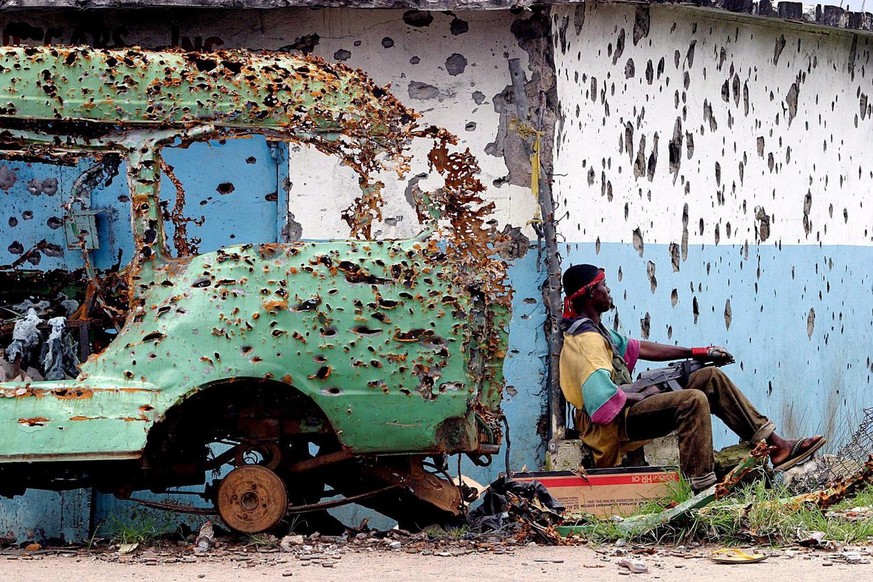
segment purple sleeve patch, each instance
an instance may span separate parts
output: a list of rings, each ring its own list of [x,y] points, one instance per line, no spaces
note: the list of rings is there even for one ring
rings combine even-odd
[[[621,389],[617,389],[615,393],[595,411],[591,418],[592,422],[603,425],[611,423],[622,410],[626,402],[627,396]]]
[[[624,359],[628,367],[629,371],[633,372],[635,365],[638,360],[640,351],[640,340],[630,338],[624,355]]]

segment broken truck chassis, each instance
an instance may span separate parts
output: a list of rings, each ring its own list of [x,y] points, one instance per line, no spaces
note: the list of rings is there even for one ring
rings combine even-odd
[[[464,509],[460,489],[422,468],[425,456],[465,453],[485,464],[500,447],[502,368],[511,295],[506,278],[506,264],[496,256],[510,242],[489,219],[494,204],[485,202],[477,164],[470,152],[450,152],[457,138],[443,129],[417,126],[418,115],[360,72],[315,58],[241,51],[197,53],[55,47],[7,47],[0,49],[0,159],[66,164],[90,157],[96,161],[77,179],[66,211],[89,208],[89,193],[126,161],[136,253],[128,267],[99,274],[92,265],[85,231],[78,238],[88,285],[75,321],[108,320],[119,333],[108,347],[98,346],[72,382],[0,384],[0,391],[30,416],[1,418],[16,439],[0,439],[0,490],[9,495],[26,486],[65,488],[91,484],[125,497],[143,485],[157,491],[198,481],[227,463],[245,469],[251,456],[262,458],[258,466],[288,476],[323,474],[337,492],[389,512],[402,494],[452,516]],[[200,255],[185,237],[184,190],[160,156],[162,146],[253,135],[302,144],[336,157],[358,174],[361,194],[343,214],[354,240],[323,247],[310,243],[243,245]],[[427,163],[444,178],[444,186],[430,194],[413,187],[414,206],[426,232],[414,241],[370,241],[374,222],[381,219],[382,183],[375,174],[387,168],[402,176],[410,170],[409,146],[415,138],[434,141]],[[222,308],[219,319],[203,326],[203,354],[185,363],[198,373],[162,368],[162,358],[187,358],[180,336],[193,308],[212,304]],[[347,316],[332,306],[333,278],[341,282],[341,304],[354,309],[355,325],[345,344],[357,369],[354,376],[308,346],[319,342],[331,349],[340,342],[336,322]],[[295,365],[294,376],[275,361],[289,358],[287,345],[298,346],[297,356],[315,351],[316,371],[306,375],[306,358]],[[176,203],[171,213],[160,205],[158,187],[162,171],[176,187]],[[303,274],[326,282],[308,297],[284,279]],[[86,420],[113,440],[94,452],[93,438],[76,429]],[[243,408],[250,398],[265,398],[255,415],[224,419],[225,411]],[[250,333],[269,340],[274,351],[232,343]],[[435,330],[399,326],[404,317],[401,307],[414,319],[432,319]],[[311,319],[311,328],[288,329],[288,311]],[[211,442],[238,443],[212,460],[204,451]],[[168,252],[163,222],[175,224],[175,259]],[[362,392],[345,382],[365,371],[373,378]],[[384,367],[398,370],[405,383],[379,379]],[[368,310],[390,332],[377,340]],[[253,316],[247,297],[257,292],[264,297]],[[294,509],[325,507],[304,498]],[[358,405],[385,394],[380,407]],[[304,452],[311,442],[320,446],[316,457]],[[56,428],[67,431],[63,442],[51,436]],[[67,406],[83,411],[66,420]],[[211,415],[189,404],[209,404]],[[402,411],[412,411],[412,421],[403,421]],[[197,430],[213,430],[212,441]],[[339,394],[350,404],[337,405]]]

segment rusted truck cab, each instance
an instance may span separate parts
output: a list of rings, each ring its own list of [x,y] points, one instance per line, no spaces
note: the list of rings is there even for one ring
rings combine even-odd
[[[500,446],[502,370],[509,302],[504,263],[494,256],[495,235],[485,223],[490,207],[481,200],[475,162],[468,154],[448,153],[453,137],[440,129],[418,127],[417,115],[359,72],[311,58],[246,52],[198,53],[9,47],[0,51],[0,158],[59,164],[86,159],[91,176],[120,161],[126,169],[135,255],[125,268],[111,274],[96,270],[89,259],[91,228],[71,207],[64,218],[84,257],[82,307],[65,319],[67,330],[86,330],[93,319],[112,313],[120,328],[104,348],[87,332],[76,335],[95,349],[72,378],[49,381],[19,380],[0,384],[0,494],[15,495],[29,488],[59,489],[90,486],[124,496],[141,489],[164,491],[182,485],[205,484],[203,493],[230,527],[247,533],[271,529],[291,511],[317,508],[326,483],[336,492],[396,517],[410,516],[409,503],[438,515],[458,515],[463,493],[446,478],[444,456],[464,453],[485,464]],[[251,135],[309,146],[339,158],[358,173],[361,191],[348,213],[350,241],[247,243],[204,253],[169,253],[158,184],[171,173],[160,157],[165,146]],[[407,171],[409,144],[416,139],[433,140],[429,163],[445,177],[445,186],[433,193],[414,192],[423,234],[411,240],[370,240],[370,224],[379,217],[382,184],[372,176],[386,168]],[[20,265],[5,266],[4,280],[13,282]]]

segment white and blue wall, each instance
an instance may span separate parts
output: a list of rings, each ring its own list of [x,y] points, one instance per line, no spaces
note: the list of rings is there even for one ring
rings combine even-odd
[[[873,94],[872,42],[869,37],[756,21],[738,22],[733,16],[669,8],[593,4],[553,10],[555,58],[560,109],[555,146],[554,190],[558,206],[559,249],[566,265],[588,262],[605,267],[616,305],[613,324],[631,336],[667,343],[727,346],[738,362],[725,370],[786,436],[822,432],[837,444],[857,427],[863,407],[873,406],[873,268],[873,159],[869,154],[873,124],[868,96]],[[717,447],[737,442],[721,424],[716,435]]]

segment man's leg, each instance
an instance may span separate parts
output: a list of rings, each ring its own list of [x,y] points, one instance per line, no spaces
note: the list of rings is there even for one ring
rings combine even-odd
[[[766,417],[760,414],[757,410],[733,382],[718,367],[708,367],[691,374],[686,390],[699,390],[705,394],[712,414],[719,418],[736,434],[742,439],[754,443],[768,438],[775,431],[775,425]]]
[[[699,390],[683,390],[651,396],[631,406],[627,414],[626,425],[627,437],[632,441],[653,439],[667,435],[674,430],[678,430],[680,462],[682,470],[691,481],[692,487],[695,491],[703,490],[716,482],[712,441],[711,412],[707,396]]]

